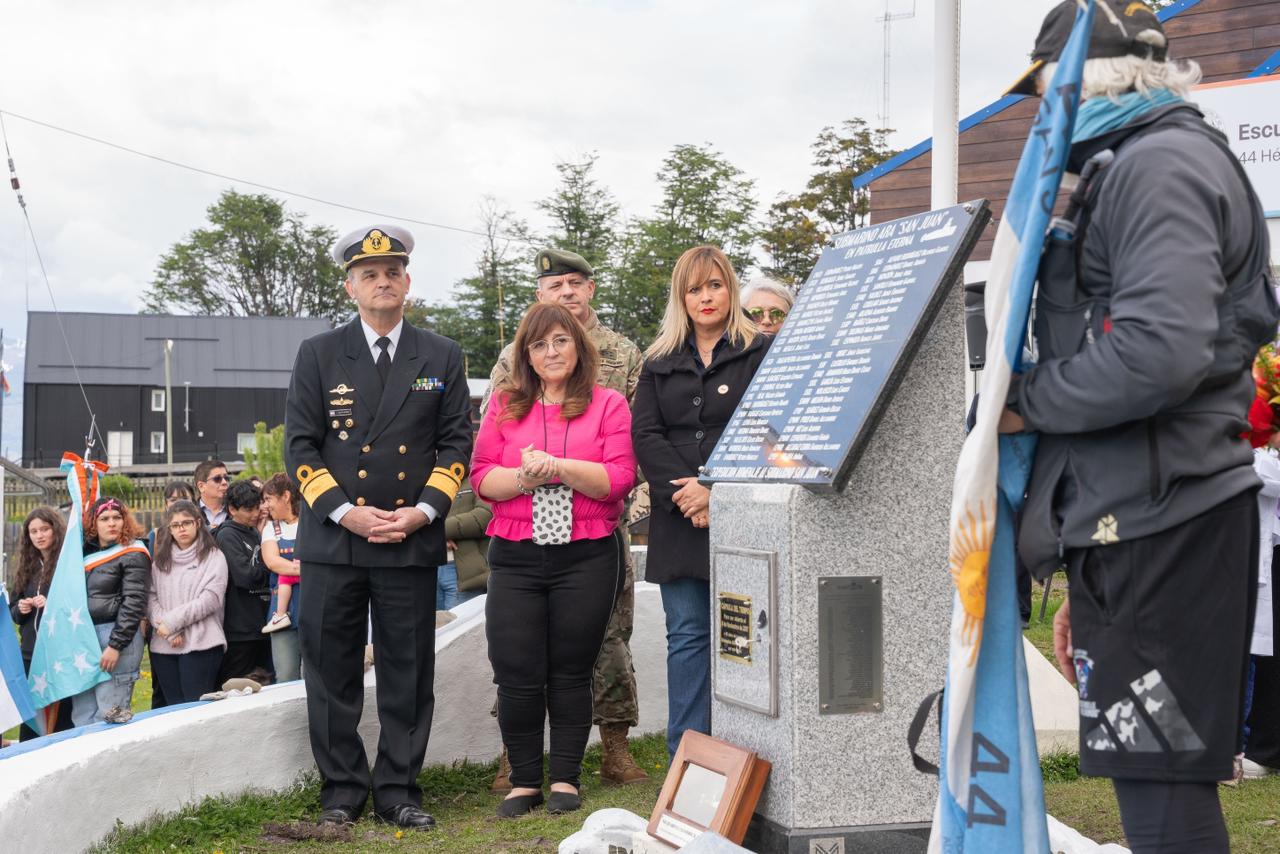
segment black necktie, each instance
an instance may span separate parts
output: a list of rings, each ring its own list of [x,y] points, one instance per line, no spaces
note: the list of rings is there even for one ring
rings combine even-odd
[[[376,365],[382,384],[385,389],[391,366],[391,358],[389,354],[389,349],[391,342],[388,337],[384,336],[376,340],[375,345],[382,349],[376,361]]]

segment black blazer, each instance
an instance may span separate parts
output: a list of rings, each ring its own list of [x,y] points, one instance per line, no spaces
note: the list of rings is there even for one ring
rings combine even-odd
[[[446,562],[444,520],[465,474],[471,453],[470,402],[460,346],[456,342],[404,322],[384,392],[358,317],[346,325],[305,340],[300,347],[287,396],[285,431],[285,466],[297,479],[306,506],[301,513],[295,554],[301,561],[366,567],[389,566],[437,566]],[[371,544],[330,521],[329,514],[344,502],[390,510],[425,502],[437,511],[437,521],[420,529],[400,544]]]
[[[651,509],[646,581],[661,582],[683,578],[709,579],[709,530],[694,528],[671,499],[677,488],[669,482],[673,479],[698,475],[699,467],[705,464],[773,340],[768,336],[758,335],[744,349],[726,343],[716,353],[711,364],[702,373],[695,362],[696,354],[687,346],[670,355],[645,361],[633,404],[633,444],[638,463],[650,487]]]

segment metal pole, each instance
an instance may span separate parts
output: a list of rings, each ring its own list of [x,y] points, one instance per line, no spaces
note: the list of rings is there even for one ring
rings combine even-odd
[[[958,126],[959,118],[958,79],[961,0],[935,0],[933,104],[933,132],[931,186],[931,208],[936,209],[956,204],[958,200]]]
[[[165,387],[166,441],[166,460],[169,474],[172,474],[173,466],[173,433],[171,371],[171,354],[174,343],[172,339],[166,339],[164,346]]]

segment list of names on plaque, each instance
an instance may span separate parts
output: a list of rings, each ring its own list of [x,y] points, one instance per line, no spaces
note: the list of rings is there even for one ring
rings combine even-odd
[[[957,275],[987,217],[986,204],[972,202],[842,234],[825,250],[707,464],[703,477],[707,481],[774,481],[833,486],[871,416],[883,402],[896,367],[913,351],[927,316],[945,293],[945,285]]]

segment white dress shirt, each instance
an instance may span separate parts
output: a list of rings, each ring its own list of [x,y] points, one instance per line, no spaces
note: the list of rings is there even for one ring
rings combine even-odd
[[[361,317],[361,326],[375,366],[381,354],[381,349],[376,343],[380,335]],[[403,318],[385,335],[391,341],[387,348],[389,358],[393,360],[403,328]],[[336,508],[329,514],[329,518],[336,524],[340,524],[342,519],[354,506],[349,502],[345,502]],[[437,514],[435,508],[425,502],[419,502],[414,506],[425,514],[429,524],[435,521]]]

